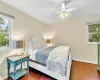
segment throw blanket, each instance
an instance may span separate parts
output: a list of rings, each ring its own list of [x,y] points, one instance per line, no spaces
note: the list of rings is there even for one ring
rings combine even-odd
[[[66,76],[67,68],[67,62],[70,49],[70,47],[68,46],[58,46],[57,48],[53,49],[50,53],[48,58],[46,62],[46,66],[48,70],[55,72],[63,76]]]

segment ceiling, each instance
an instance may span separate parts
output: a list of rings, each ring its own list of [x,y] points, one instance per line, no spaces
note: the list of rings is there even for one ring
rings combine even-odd
[[[60,9],[60,3],[64,1],[65,0],[0,0],[1,1],[10,5],[16,8],[17,9],[18,9],[35,18],[47,24],[51,24],[62,20],[63,19],[59,18],[59,14],[56,14],[53,12],[59,9]],[[74,7],[78,7],[77,9],[69,13],[71,14],[71,15],[65,19],[70,19],[81,16],[94,15],[100,14],[100,0],[71,0],[73,1],[69,3],[67,7],[70,8]]]

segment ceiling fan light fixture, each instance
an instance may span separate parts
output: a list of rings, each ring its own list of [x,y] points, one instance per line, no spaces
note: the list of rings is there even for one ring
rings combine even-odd
[[[60,14],[60,18],[65,19],[68,15],[68,14],[64,12]]]

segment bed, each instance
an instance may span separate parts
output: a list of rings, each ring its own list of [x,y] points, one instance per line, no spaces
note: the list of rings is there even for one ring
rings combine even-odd
[[[71,49],[68,53],[67,58],[66,62],[67,60],[66,67],[66,74],[64,75],[59,74],[56,72],[48,69],[47,67],[47,63],[48,59],[50,56],[51,52],[55,49],[57,49],[58,46],[53,46],[47,47],[44,39],[41,38],[43,37],[37,36],[36,36],[31,39],[32,40],[27,41],[27,53],[30,54],[30,58],[29,65],[30,67],[35,69],[41,72],[54,78],[58,80],[69,80],[70,76],[71,65],[72,61],[71,56]],[[54,68],[54,65],[53,66]]]

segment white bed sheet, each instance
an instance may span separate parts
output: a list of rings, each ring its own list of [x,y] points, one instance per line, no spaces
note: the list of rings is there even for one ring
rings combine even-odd
[[[30,54],[30,59],[32,60],[36,60],[36,56],[35,58],[36,52],[39,50],[35,50],[31,53]]]

